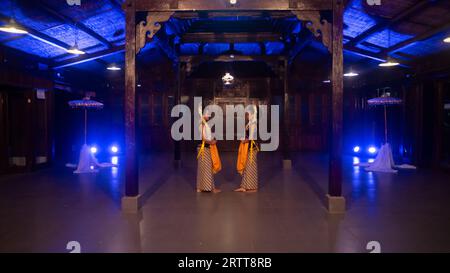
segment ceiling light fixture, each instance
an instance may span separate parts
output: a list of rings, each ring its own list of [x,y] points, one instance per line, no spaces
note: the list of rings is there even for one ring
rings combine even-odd
[[[387,60],[384,62],[379,64],[380,67],[392,67],[400,65],[401,64],[397,61],[393,59],[389,56],[387,56]],[[388,28],[388,41],[387,48],[389,49],[391,45],[391,32]]]
[[[443,40],[445,43],[450,43],[450,36],[446,38]]]
[[[228,71],[222,78],[223,83],[226,85],[231,85],[233,83],[234,79],[234,78]]]
[[[386,62],[382,63],[379,64],[380,67],[391,67],[400,65],[400,63],[390,58],[388,58]]]
[[[76,45],[66,50],[66,52],[71,54],[78,55],[82,55],[86,54],[85,52],[79,49],[77,44],[74,44]]]
[[[359,74],[355,72],[351,71],[349,72],[344,74],[345,77],[354,77],[359,76]]]
[[[26,30],[22,27],[17,24],[15,20],[15,10],[13,1],[9,1],[9,6],[11,17],[9,20],[9,22],[4,25],[0,27],[0,31],[9,33],[14,34],[28,34],[28,31]]]
[[[85,52],[79,49],[78,44],[78,28],[76,28],[75,31],[75,41],[74,46],[70,48],[67,50],[66,51],[71,54],[78,55],[84,55],[85,53]],[[77,27],[76,25],[75,23],[75,27]]]
[[[109,66],[108,65],[107,70],[114,71],[119,71],[122,69],[114,64],[113,64]]]
[[[14,19],[10,19],[9,23],[6,25],[0,27],[0,31],[1,31],[14,34],[28,34],[28,32],[17,24]]]

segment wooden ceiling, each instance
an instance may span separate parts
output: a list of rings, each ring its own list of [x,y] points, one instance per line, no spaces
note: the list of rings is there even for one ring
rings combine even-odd
[[[0,22],[7,23],[10,18],[14,18],[21,26],[29,31],[30,35],[14,35],[0,32],[0,41],[1,45],[37,58],[50,67],[59,68],[74,66],[89,70],[113,63],[123,63],[124,39],[124,27],[125,21],[121,0],[82,0],[82,6],[69,6],[66,1],[52,0],[0,0]],[[219,55],[230,52],[246,55],[282,55],[292,59],[317,46],[300,22],[288,12],[279,11],[213,12],[197,12],[188,11],[176,13],[158,34],[156,39],[143,50],[143,59],[152,62],[161,54],[173,60],[184,55]],[[425,56],[449,50],[450,46],[442,41],[444,37],[450,36],[450,0],[408,0],[382,1],[382,6],[368,6],[366,0],[353,0],[348,2],[344,16],[344,41],[346,54],[383,61],[389,55],[402,61],[410,63]],[[89,53],[83,56],[74,56],[64,51],[74,44],[76,40],[81,49]],[[324,12],[324,19],[329,15]]]

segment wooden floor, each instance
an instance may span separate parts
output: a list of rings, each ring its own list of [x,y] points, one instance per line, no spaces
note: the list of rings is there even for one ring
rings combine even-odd
[[[146,202],[140,213],[136,215],[121,214],[120,203],[123,186],[123,168],[101,170],[98,174],[72,175],[70,169],[58,167],[34,173],[0,177],[0,252],[68,252],[65,245],[70,241],[79,241],[82,252],[368,252],[365,247],[369,241],[379,241],[383,252],[450,252],[450,182],[449,175],[429,170],[408,171],[397,174],[373,174],[352,166],[352,157],[345,158],[344,178],[344,191],[348,204],[348,211],[343,217],[327,215],[321,199],[326,194],[327,176],[327,157],[319,154],[295,154],[292,171],[282,171],[279,154],[259,154],[261,188],[257,194],[231,192],[240,182],[235,170],[236,153],[222,153],[224,169],[217,177],[217,184],[224,191],[217,195],[195,192],[196,161],[194,154],[183,154],[183,169],[173,170],[170,153],[147,156],[141,160],[141,186]]]

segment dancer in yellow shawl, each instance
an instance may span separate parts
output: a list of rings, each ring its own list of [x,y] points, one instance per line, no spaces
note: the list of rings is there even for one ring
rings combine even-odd
[[[201,120],[200,129],[202,136],[202,143],[200,147],[198,147],[198,153],[197,158],[198,162],[197,177],[197,192],[208,192],[217,193],[222,192],[215,187],[214,180],[214,174],[218,173],[221,169],[221,163],[217,146],[217,141],[214,139],[212,137],[211,129],[207,122],[209,120],[209,116],[206,112],[204,116],[201,113],[201,105],[199,111],[199,112],[202,117]]]
[[[258,146],[256,142],[257,130],[257,113],[256,106],[253,105],[251,113],[246,113],[246,118],[248,115],[248,123],[246,126],[246,133],[245,137],[241,142],[239,147],[237,165],[237,169],[238,173],[242,176],[241,186],[234,191],[238,192],[256,192],[258,188],[258,177],[257,158],[257,154],[259,150]]]

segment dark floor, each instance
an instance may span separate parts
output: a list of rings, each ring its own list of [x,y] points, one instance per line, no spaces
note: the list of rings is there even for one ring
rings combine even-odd
[[[138,215],[121,214],[120,206],[123,184],[122,167],[102,170],[99,174],[75,175],[67,168],[59,167],[34,173],[0,177],[0,252],[68,252],[65,245],[70,241],[79,241],[82,252],[368,252],[365,247],[369,241],[379,241],[382,252],[450,252],[450,175],[429,170],[407,171],[396,174],[373,174],[352,166],[352,157],[345,158],[344,189],[348,204],[348,212],[342,217],[327,215],[322,202],[327,186],[327,157],[315,154],[295,154],[293,171],[282,171],[280,157],[276,154],[259,154],[261,190],[256,194],[231,192],[239,184],[239,178],[235,173],[235,154],[225,152],[222,156],[224,170],[217,177],[217,183],[224,192],[217,195],[195,192],[195,176],[196,168],[195,155],[183,155],[184,167],[176,172],[172,167],[170,154],[149,156],[141,161],[141,187],[146,199],[145,205]]]

